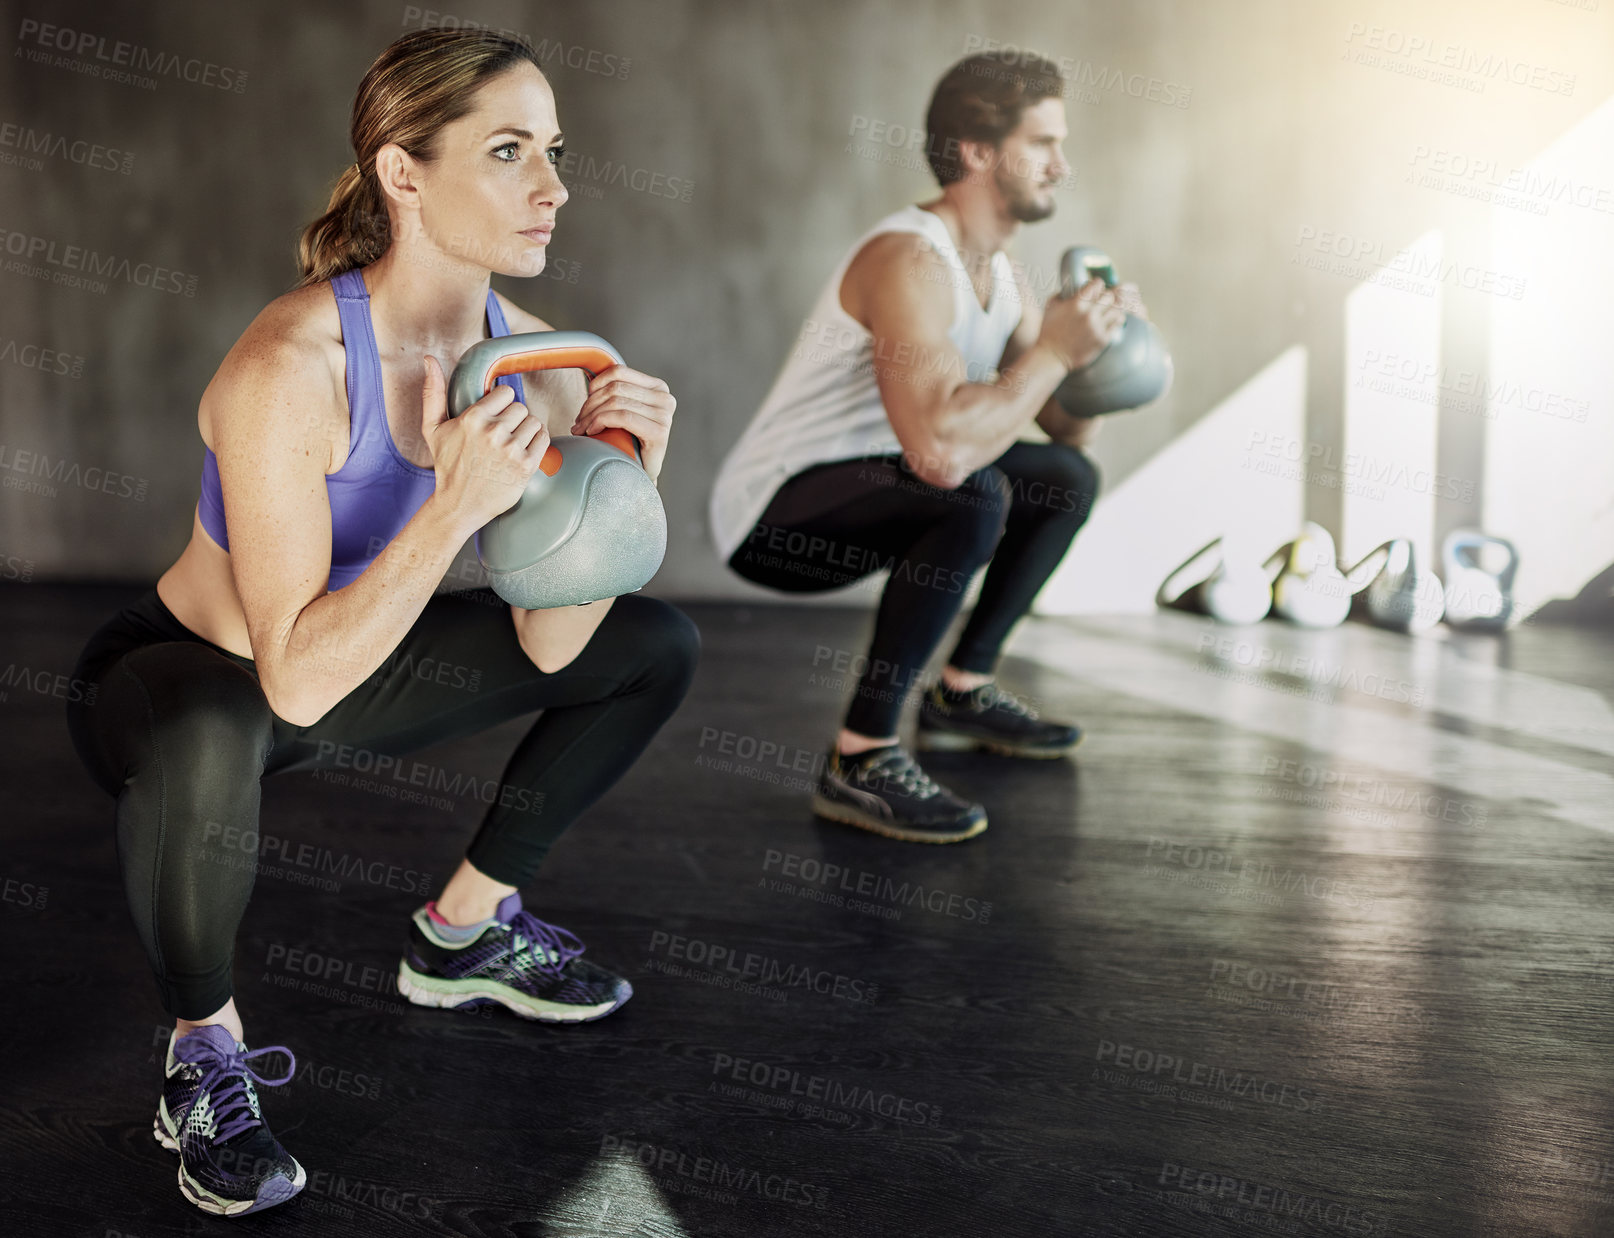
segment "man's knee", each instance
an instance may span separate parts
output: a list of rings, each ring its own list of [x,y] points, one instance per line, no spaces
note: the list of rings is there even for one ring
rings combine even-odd
[[[1101,477],[1095,461],[1080,448],[1060,443],[1041,444],[1041,459],[1035,473],[1016,482],[1016,500],[1043,509],[1048,516],[1072,515],[1078,525],[1084,523],[1090,514],[1100,487]]]
[[[1061,459],[1066,471],[1064,483],[1069,492],[1070,509],[1078,514],[1083,521],[1089,516],[1101,486],[1101,475],[1097,465],[1089,455],[1082,449],[1060,445],[1063,453]]]
[[[1012,500],[1012,486],[1006,474],[993,465],[973,472],[956,490],[948,492],[973,537],[973,560],[982,564],[990,558],[1003,534]]]

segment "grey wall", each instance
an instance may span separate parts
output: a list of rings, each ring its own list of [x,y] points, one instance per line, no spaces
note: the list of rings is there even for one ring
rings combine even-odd
[[[464,2],[449,14],[547,39],[562,125],[577,155],[691,183],[688,199],[583,177],[562,213],[551,261],[578,279],[497,280],[501,291],[558,325],[603,333],[637,366],[667,378],[681,404],[663,482],[673,541],[653,591],[672,596],[769,596],[733,578],[716,559],[705,529],[706,496],[716,465],[764,395],[821,283],[852,238],[881,214],[933,191],[925,170],[868,157],[893,150],[852,134],[856,118],[917,125],[938,74],[983,38],[1029,46],[1073,64],[1090,91],[1067,104],[1076,181],[1053,220],[1024,231],[1017,256],[1044,269],[1072,242],[1101,241],[1141,285],[1177,356],[1178,385],[1162,407],[1109,424],[1096,450],[1112,489],[1283,348],[1303,343],[1312,358],[1308,429],[1322,443],[1339,439],[1342,303],[1352,284],[1292,264],[1299,228],[1336,229],[1396,246],[1441,223],[1456,243],[1484,247],[1485,225],[1466,200],[1405,184],[1414,145],[1425,142],[1521,162],[1606,98],[1614,81],[1612,15],[1545,0],[1516,0],[1506,17],[1479,15],[1458,0],[1413,5],[1281,0],[963,3],[642,0],[556,5]],[[47,494],[0,488],[0,554],[30,560],[35,578],[154,580],[188,538],[203,449],[194,422],[198,397],[230,345],[264,304],[291,285],[295,234],[323,206],[331,179],[351,157],[344,137],[354,87],[375,53],[420,16],[410,5],[293,3],[6,3],[2,28],[15,46],[0,59],[0,120],[131,154],[127,175],[47,154],[37,167],[0,163],[6,242],[78,246],[194,276],[194,296],[112,280],[102,292],[0,271],[0,393],[0,445],[76,464],[79,478]],[[1481,52],[1504,49],[1578,78],[1572,95],[1490,81],[1483,91],[1446,88],[1343,59],[1374,24]],[[18,34],[33,19],[246,73],[239,94],[164,76],[152,91],[12,54],[39,44]],[[1441,453],[1474,475],[1484,462],[1477,427],[1454,424]],[[1114,72],[1168,81],[1186,108],[1129,96]],[[69,374],[49,373],[20,359],[28,343],[63,353]],[[1307,497],[1309,514],[1328,520],[1338,497],[1325,488]]]

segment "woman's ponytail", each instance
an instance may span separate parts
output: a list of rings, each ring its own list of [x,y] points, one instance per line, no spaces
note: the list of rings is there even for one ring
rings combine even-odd
[[[305,228],[298,243],[298,259],[301,276],[298,287],[327,280],[345,271],[370,264],[385,252],[390,242],[389,218],[377,183],[373,165],[361,172],[359,164],[350,164],[337,181],[325,213]]]

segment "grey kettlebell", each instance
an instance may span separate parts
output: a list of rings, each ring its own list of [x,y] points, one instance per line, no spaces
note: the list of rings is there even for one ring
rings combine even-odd
[[[1409,634],[1421,633],[1435,626],[1444,614],[1444,599],[1441,581],[1418,565],[1415,544],[1408,539],[1396,538],[1384,543],[1371,552],[1345,575],[1357,591],[1352,607],[1363,612],[1369,621],[1380,627]]]
[[[1073,417],[1086,418],[1141,407],[1161,397],[1172,382],[1173,364],[1161,334],[1149,321],[1128,313],[1119,336],[1087,366],[1071,371],[1056,389],[1053,397],[1062,409]],[[1111,258],[1095,247],[1077,246],[1064,251],[1060,267],[1060,297],[1071,297],[1091,276],[1098,275],[1111,288],[1117,282]]]
[[[1520,561],[1519,552],[1511,541],[1470,529],[1457,529],[1449,532],[1441,548],[1445,576],[1445,623],[1456,628],[1501,632],[1506,629],[1514,611],[1513,585]],[[1488,569],[1483,560],[1493,556],[1502,560],[1502,566],[1496,570]]]
[[[664,557],[667,538],[666,518],[659,491],[643,467],[640,445],[631,433],[613,426],[594,435],[556,435],[517,503],[487,523],[476,535],[477,553],[496,595],[522,609],[545,609],[576,605],[636,591],[653,577]],[[485,340],[469,348],[453,371],[448,390],[449,415],[458,416],[489,391],[500,376],[548,369],[579,368],[591,377],[623,360],[609,343],[588,331],[523,332]]]

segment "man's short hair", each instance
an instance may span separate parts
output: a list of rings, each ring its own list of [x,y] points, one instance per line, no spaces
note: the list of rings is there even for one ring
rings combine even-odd
[[[1010,49],[973,55],[955,64],[942,77],[933,94],[926,116],[928,162],[941,186],[963,179],[964,171],[960,158],[960,143],[970,140],[996,145],[1017,127],[1025,110],[1050,97],[1063,97],[1065,84],[1057,64],[1043,57],[1019,50]]]

